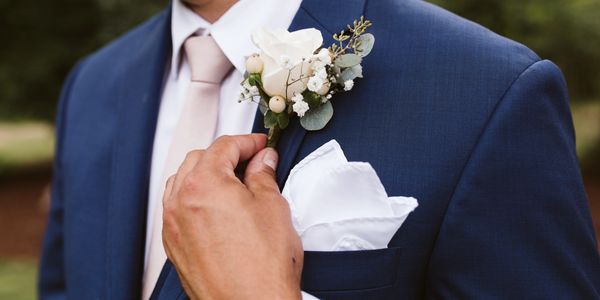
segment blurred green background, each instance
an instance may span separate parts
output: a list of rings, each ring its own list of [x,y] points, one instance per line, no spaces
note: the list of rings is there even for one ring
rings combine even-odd
[[[54,142],[52,121],[59,92],[66,74],[76,61],[167,6],[167,1],[119,0],[62,0],[44,1],[22,0],[0,0],[0,40],[4,41],[0,53],[0,299],[35,299],[35,279],[39,250],[48,202],[48,191]],[[432,2],[529,46],[541,56],[553,60],[562,68],[569,85],[577,139],[577,150],[580,157],[591,207],[594,212],[596,230],[600,230],[600,0],[432,0]]]

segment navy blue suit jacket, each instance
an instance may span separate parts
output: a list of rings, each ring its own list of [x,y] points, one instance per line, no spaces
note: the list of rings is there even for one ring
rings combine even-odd
[[[304,0],[290,29],[314,27],[322,31],[326,39],[362,14],[374,22],[371,32],[377,37],[376,47],[363,65],[365,76],[352,91],[334,98],[335,117],[323,131],[305,132],[294,120],[280,141],[279,185],[283,183],[294,163],[334,137],[342,146],[350,160],[371,162],[390,195],[416,196],[420,204],[384,250],[344,252],[306,252],[301,288],[324,299],[418,299],[600,299],[600,260],[574,146],[574,135],[565,82],[558,67],[521,45],[434,6],[418,0]],[[168,9],[82,61],[71,71],[62,94],[57,122],[58,140],[51,208],[42,257],[39,288],[42,299],[136,299],[140,297],[150,160],[165,67],[170,53],[170,14]],[[166,264],[154,294],[155,299],[186,299],[172,266]],[[262,117],[258,114],[255,129],[260,132]]]

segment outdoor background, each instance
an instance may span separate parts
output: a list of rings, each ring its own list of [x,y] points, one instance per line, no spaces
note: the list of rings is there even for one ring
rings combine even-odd
[[[0,0],[0,40],[4,42],[0,48],[0,299],[35,299],[35,278],[47,207],[47,195],[54,141],[53,122],[55,107],[61,85],[67,73],[76,61],[155,13],[167,5],[167,1],[133,0],[57,0],[49,1],[27,0]],[[571,94],[571,103],[577,135],[577,149],[581,162],[591,207],[594,213],[596,232],[600,231],[600,0],[433,0],[438,4],[499,33],[526,44],[544,58],[551,59],[561,67],[567,79]]]

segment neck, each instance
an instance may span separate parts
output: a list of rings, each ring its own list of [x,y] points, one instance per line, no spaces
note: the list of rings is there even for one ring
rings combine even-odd
[[[182,0],[188,7],[201,17],[208,22],[213,23],[215,22],[231,8],[238,0]]]

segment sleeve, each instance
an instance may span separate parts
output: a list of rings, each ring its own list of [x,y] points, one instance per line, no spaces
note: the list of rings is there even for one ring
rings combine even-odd
[[[67,299],[66,290],[64,268],[64,257],[62,220],[63,210],[62,188],[64,179],[61,172],[62,162],[62,150],[65,138],[64,133],[66,125],[66,119],[69,95],[75,80],[83,63],[79,62],[73,69],[67,78],[62,90],[57,111],[56,124],[56,143],[51,194],[51,201],[42,248],[42,253],[38,278],[38,294],[40,299]]]
[[[600,299],[600,258],[575,151],[574,133],[565,82],[559,69],[550,61],[540,61],[533,64],[519,76],[507,91],[493,112],[467,162],[447,208],[428,266],[426,289],[427,298],[434,299]]]

